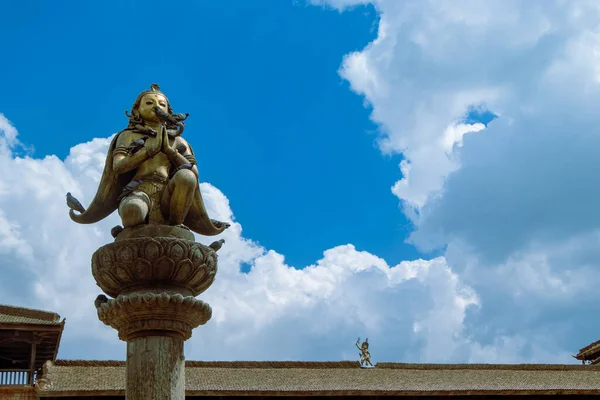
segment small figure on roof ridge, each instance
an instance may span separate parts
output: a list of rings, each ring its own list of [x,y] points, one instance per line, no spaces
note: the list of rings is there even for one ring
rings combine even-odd
[[[361,368],[362,367],[366,367],[364,366],[367,365],[373,367],[373,365],[371,362],[371,355],[369,351],[368,350],[369,345],[368,341],[368,337],[359,347],[360,340],[360,336],[355,343],[355,344],[357,348],[362,352],[360,354],[359,352]]]

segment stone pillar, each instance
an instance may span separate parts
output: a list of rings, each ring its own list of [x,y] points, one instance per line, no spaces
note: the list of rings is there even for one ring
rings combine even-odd
[[[113,299],[100,295],[96,300],[97,315],[101,321],[117,330],[120,339],[127,342],[127,380],[126,399],[131,400],[185,400],[184,341],[190,338],[193,329],[209,320],[212,312],[209,305],[195,298],[213,283],[217,269],[217,253],[211,248],[195,242],[193,234],[183,228],[157,225],[145,225],[123,230],[117,237],[115,242],[99,248],[92,257],[92,273],[99,287]]]
[[[170,399],[185,400],[185,369],[183,340],[174,337],[162,336],[145,336],[127,341],[127,399]],[[151,385],[147,383],[151,381],[156,383]],[[136,382],[130,385],[129,382]]]

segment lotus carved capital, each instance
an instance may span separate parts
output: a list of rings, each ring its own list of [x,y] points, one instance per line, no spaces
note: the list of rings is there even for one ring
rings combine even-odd
[[[185,296],[197,296],[206,290],[213,283],[217,270],[217,254],[213,249],[190,240],[172,237],[143,237],[121,240],[101,247],[92,255],[92,273],[99,287],[107,294],[113,298],[123,294],[152,291],[180,293]]]

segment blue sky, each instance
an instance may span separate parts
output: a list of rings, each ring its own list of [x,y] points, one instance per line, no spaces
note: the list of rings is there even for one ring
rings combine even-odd
[[[369,132],[377,130],[359,98],[336,73],[343,55],[362,48],[376,36],[377,15],[372,5],[341,14],[291,1],[184,2],[177,6],[178,12],[163,22],[156,14],[161,2],[124,1],[115,3],[38,3],[34,6],[13,2],[4,13],[7,18],[0,28],[0,36],[11,39],[4,45],[11,61],[3,64],[3,75],[12,77],[4,82],[0,108],[18,128],[22,142],[35,146],[35,156],[54,154],[64,158],[72,145],[117,132],[126,122],[124,110],[129,109],[137,93],[157,81],[180,112],[189,112],[189,140],[199,153],[202,178],[225,191],[248,235],[267,247],[281,250],[290,264],[300,267],[315,261],[325,248],[350,243],[396,262],[416,256],[416,250],[403,242],[410,226],[397,210],[398,201],[389,192],[390,183],[398,178],[398,157],[381,157]]]
[[[201,298],[213,306],[213,318],[186,343],[187,359],[230,360],[356,360],[355,337],[369,337],[375,361],[431,362],[570,363],[578,349],[599,338],[600,326],[588,317],[597,312],[600,256],[598,157],[600,150],[600,103],[598,7],[594,2],[562,2],[558,0],[466,0],[448,1],[358,0],[179,2],[164,9],[162,2],[9,2],[2,5],[0,91],[0,302],[53,310],[68,319],[60,357],[123,359],[125,352],[114,331],[98,322],[92,304],[98,292],[89,270],[90,254],[110,239],[110,228],[119,222],[115,214],[95,226],[75,225],[68,217],[63,195],[70,190],[86,205],[95,192],[111,135],[126,126],[126,115],[138,93],[157,81],[177,112],[190,112],[185,133],[199,160],[201,187],[210,216],[233,224],[223,235],[217,281]]]

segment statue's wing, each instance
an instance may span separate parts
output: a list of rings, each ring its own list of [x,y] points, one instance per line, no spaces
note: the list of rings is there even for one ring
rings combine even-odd
[[[114,137],[110,144],[107,155],[104,169],[97,192],[89,207],[83,213],[77,214],[71,209],[69,214],[72,220],[78,223],[85,224],[89,224],[97,222],[105,218],[117,209],[119,203],[118,198],[126,184],[132,179],[134,172],[118,175],[114,173],[113,166],[113,153],[119,136],[122,132],[118,132]]]
[[[199,185],[196,191],[195,190],[194,198],[186,217],[184,223],[189,229],[201,235],[208,236],[213,236],[221,233],[230,225],[222,223],[215,225],[208,215],[201,195]],[[188,145],[191,153],[194,154],[192,147]]]

